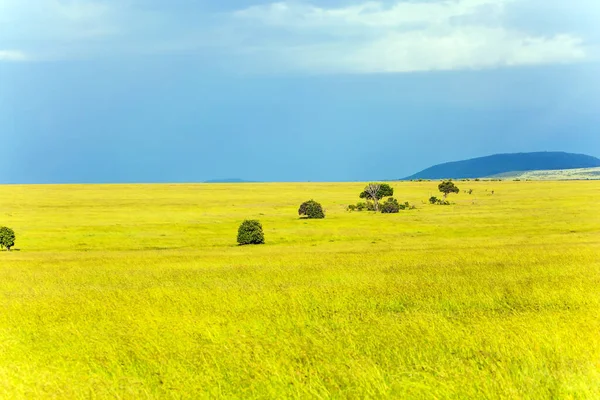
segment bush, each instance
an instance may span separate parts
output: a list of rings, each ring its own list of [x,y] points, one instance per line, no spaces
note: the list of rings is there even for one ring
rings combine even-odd
[[[239,245],[261,244],[265,243],[263,230],[262,226],[260,222],[256,220],[245,220],[240,226],[238,230],[238,234],[237,239]]]
[[[11,249],[15,244],[15,234],[13,230],[7,227],[0,227],[0,248],[6,248],[9,252]]]
[[[361,211],[376,211],[374,202],[370,201],[366,201],[368,202],[358,202],[355,207],[352,205],[347,208],[352,211],[356,210],[360,212]]]
[[[301,205],[298,211],[299,215],[303,215],[310,219],[319,219],[326,218],[321,204],[313,200],[309,200],[301,204]]]
[[[445,200],[439,199],[437,197],[433,196],[429,199],[429,203],[431,204],[438,205],[450,205],[450,202]]]
[[[381,214],[382,213],[398,213],[402,207],[403,210],[406,207],[403,205],[401,206],[396,199],[392,198],[388,198],[380,207]]]
[[[357,206],[353,204],[352,204],[348,206],[347,209],[349,211],[355,211],[357,210]]]

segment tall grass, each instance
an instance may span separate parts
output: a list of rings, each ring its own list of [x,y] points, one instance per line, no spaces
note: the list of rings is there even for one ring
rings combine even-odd
[[[600,398],[600,186],[594,182],[456,182],[461,189],[474,188],[473,194],[450,195],[453,206],[423,204],[437,189],[437,182],[394,183],[397,199],[417,204],[418,209],[391,215],[345,212],[345,205],[355,202],[364,184],[127,185],[86,186],[0,186],[0,223],[16,230],[18,251],[0,253],[0,398],[301,398]],[[247,217],[263,222],[267,245],[236,247],[237,225]],[[298,220],[298,205],[311,197],[323,204],[328,215],[325,220]]]

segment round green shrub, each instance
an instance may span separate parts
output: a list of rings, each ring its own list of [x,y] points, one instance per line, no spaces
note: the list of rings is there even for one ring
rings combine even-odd
[[[6,248],[9,252],[11,249],[15,244],[15,239],[16,239],[14,231],[10,228],[6,227],[0,227],[0,248]]]
[[[240,226],[238,230],[238,234],[237,239],[239,245],[263,244],[265,243],[263,230],[262,226],[260,222],[256,220],[245,220]]]
[[[380,207],[381,214],[382,213],[397,213],[400,211],[401,207],[397,200],[393,198],[388,198]]]
[[[300,216],[304,216],[309,219],[321,219],[326,218],[321,204],[313,200],[309,200],[301,204],[299,208],[298,213]]]

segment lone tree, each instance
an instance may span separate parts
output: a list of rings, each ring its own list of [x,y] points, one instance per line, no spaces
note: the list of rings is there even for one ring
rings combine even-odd
[[[370,183],[365,187],[364,191],[360,194],[360,198],[372,199],[374,203],[375,211],[379,211],[379,200],[385,197],[393,196],[394,190],[387,184],[374,183]]]
[[[245,220],[240,226],[238,230],[238,234],[237,239],[239,245],[261,244],[265,243],[263,230],[262,226],[260,222],[256,220]]]
[[[309,219],[321,219],[326,218],[321,204],[313,200],[309,200],[301,204],[300,209],[299,207],[298,213],[300,216],[304,216]]]
[[[444,194],[444,198],[446,198],[449,193],[458,193],[460,192],[458,187],[451,181],[445,181],[441,183],[440,183],[438,187],[440,192]]]
[[[9,252],[11,249],[15,244],[15,234],[13,230],[7,227],[0,227],[0,248],[6,248]]]

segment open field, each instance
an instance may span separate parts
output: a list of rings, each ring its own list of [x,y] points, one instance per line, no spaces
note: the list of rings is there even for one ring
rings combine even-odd
[[[0,186],[0,223],[16,230],[18,251],[0,253],[0,398],[235,398],[485,398],[489,399],[600,398],[600,184],[593,182],[457,182],[461,190],[473,188],[474,194],[451,195],[452,207],[423,204],[436,190],[437,182],[393,182],[397,199],[417,204],[418,209],[389,215],[345,212],[345,205],[356,202],[364,184],[113,185],[67,186]],[[247,217],[260,219],[265,227],[266,246],[236,247],[237,225]],[[328,212],[326,220],[299,220],[295,211],[301,202],[313,198],[321,202]]]

